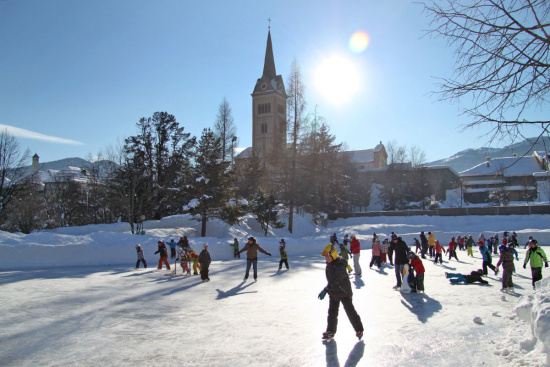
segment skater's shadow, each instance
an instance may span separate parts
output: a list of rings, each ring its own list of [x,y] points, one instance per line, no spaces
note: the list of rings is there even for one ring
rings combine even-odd
[[[363,341],[361,340],[355,344],[348,357],[343,367],[356,367],[364,354],[365,345]],[[338,360],[337,345],[335,339],[324,343],[326,348],[326,363],[327,367],[341,367]]]
[[[131,274],[123,276],[125,277],[130,277],[141,276],[146,274],[150,274],[156,272],[153,270],[149,270],[149,271],[142,272],[138,272]]]
[[[401,293],[404,299],[401,300],[401,303],[410,311],[417,316],[418,320],[425,324],[430,317],[431,317],[442,309],[441,303],[438,301],[428,296],[424,293]]]
[[[449,270],[456,270],[456,267],[453,267],[445,265],[442,264],[441,266],[446,269]]]
[[[361,277],[360,276],[356,276],[353,282],[356,288],[357,289],[358,289],[362,288],[365,284]]]
[[[218,300],[241,294],[250,293],[257,293],[257,291],[248,291],[244,292],[245,289],[253,284],[254,283],[249,283],[243,286],[244,283],[240,283],[240,284],[233,288],[227,291],[223,291],[219,289],[215,289],[218,293],[216,300]]]

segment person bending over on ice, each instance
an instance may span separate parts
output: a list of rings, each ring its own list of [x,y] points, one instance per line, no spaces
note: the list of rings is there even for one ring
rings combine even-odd
[[[523,268],[526,269],[526,264],[530,261],[532,276],[532,281],[533,289],[535,289],[535,283],[542,279],[542,265],[544,261],[545,267],[548,267],[548,261],[545,252],[538,245],[537,239],[531,240],[529,249],[526,254],[526,258],[524,262]]]
[[[253,266],[253,272],[254,280],[257,281],[257,269],[258,251],[270,256],[272,254],[266,251],[259,245],[254,237],[250,237],[247,242],[245,246],[239,252],[239,254],[247,250],[247,265],[245,275],[243,282],[245,282],[248,278],[251,265]]]
[[[456,273],[445,273],[446,278],[450,279],[451,284],[455,284],[464,283],[469,284],[477,282],[484,284],[488,284],[488,282],[482,279],[483,271],[481,268],[476,271],[472,271],[469,275],[465,275]]]
[[[317,297],[322,300],[328,292],[329,296],[329,305],[326,332],[323,333],[323,339],[327,340],[333,338],[337,330],[339,307],[341,302],[347,315],[355,331],[358,338],[362,338],[364,329],[360,317],[355,309],[352,300],[353,293],[349,277],[346,271],[346,261],[339,257],[335,246],[329,244],[323,249],[322,254],[325,258],[326,264],[326,268],[325,273],[328,284]]]

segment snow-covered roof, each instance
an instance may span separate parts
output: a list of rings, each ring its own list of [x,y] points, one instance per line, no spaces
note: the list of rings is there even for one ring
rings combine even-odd
[[[347,151],[342,153],[348,154],[350,157],[351,161],[355,163],[359,163],[374,162],[374,149],[364,149],[366,150]]]
[[[489,160],[489,166],[486,161],[470,169],[460,172],[460,176],[470,176],[493,175],[502,173],[505,177],[531,175],[538,172],[545,172],[539,165],[535,157],[531,156],[527,156],[523,157],[511,157],[493,158]]]

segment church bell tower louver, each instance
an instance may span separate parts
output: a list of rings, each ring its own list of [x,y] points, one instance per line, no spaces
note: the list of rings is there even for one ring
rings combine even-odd
[[[276,74],[270,30],[268,30],[268,35],[265,56],[263,72],[262,76],[257,81],[252,94],[252,147],[254,154],[262,158],[266,158],[273,154],[283,154],[286,146],[286,101],[288,97],[286,93],[282,76]]]

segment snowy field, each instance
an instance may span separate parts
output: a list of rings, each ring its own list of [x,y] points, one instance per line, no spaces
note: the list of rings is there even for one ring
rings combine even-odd
[[[501,294],[500,276],[488,275],[489,286],[475,284],[451,286],[444,272],[468,273],[482,266],[479,251],[469,258],[464,251],[458,251],[459,262],[444,260],[442,267],[426,260],[425,294],[402,294],[392,289],[396,282],[393,268],[369,269],[371,236],[373,231],[384,237],[394,231],[410,245],[421,230],[432,232],[446,246],[452,235],[471,234],[475,237],[515,230],[522,245],[531,234],[542,244],[550,244],[549,216],[361,218],[333,221],[327,228],[315,228],[307,218],[297,217],[293,236],[280,229],[266,237],[261,236],[258,226],[251,217],[240,226],[229,227],[215,221],[208,223],[208,238],[197,238],[198,224],[183,215],[145,224],[145,236],[130,235],[127,224],[78,227],[25,235],[0,232],[0,366],[376,366],[544,366],[550,338],[548,302],[550,295],[548,283],[535,292],[531,288],[530,271],[521,267],[526,252],[521,245],[514,280],[517,295]],[[355,304],[365,327],[364,340],[358,341],[342,308],[336,338],[328,343],[321,342],[321,333],[325,331],[328,300],[319,301],[316,296],[326,284],[323,257],[319,254],[332,233],[356,235],[362,242],[363,277],[351,277]],[[209,283],[202,283],[198,276],[171,276],[167,270],[157,270],[156,240],[176,238],[185,234],[197,251],[202,243],[208,243],[213,260]],[[237,237],[243,246],[248,235],[254,235],[272,257],[260,254],[258,282],[243,282],[246,259],[232,259],[231,239]],[[285,237],[291,270],[278,271],[278,240]],[[144,248],[150,268],[136,270],[134,245],[139,242]]]

